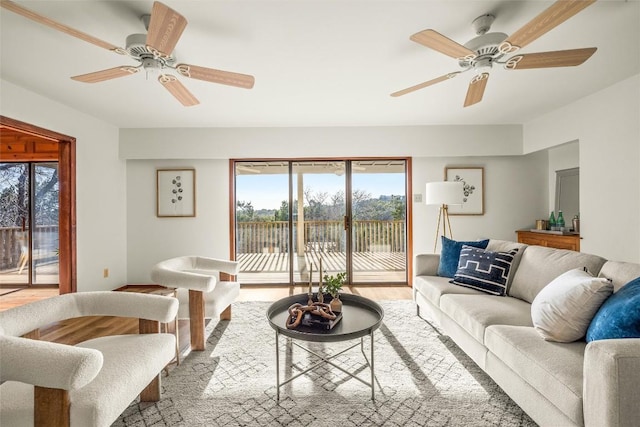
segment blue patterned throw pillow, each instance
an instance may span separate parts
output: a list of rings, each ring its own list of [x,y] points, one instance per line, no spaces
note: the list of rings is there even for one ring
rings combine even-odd
[[[440,260],[438,268],[437,275],[443,277],[448,277],[453,278],[457,270],[460,256],[461,250],[464,245],[485,249],[489,243],[488,239],[477,241],[457,241],[449,239],[442,235],[442,248],[440,256]]]
[[[509,274],[513,260],[519,249],[515,248],[507,252],[493,252],[464,245],[461,250],[458,267],[453,279],[450,283],[474,289],[497,296],[504,296],[506,293]]]
[[[640,276],[625,285],[607,299],[601,306],[592,320],[587,331],[586,338],[587,342],[606,339],[635,338],[640,338]]]

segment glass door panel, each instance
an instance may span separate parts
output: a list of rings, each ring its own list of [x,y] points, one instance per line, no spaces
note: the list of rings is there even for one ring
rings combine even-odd
[[[30,217],[29,199],[30,195],[30,182],[29,163],[0,163],[0,284],[28,285],[31,271],[30,264],[30,235],[29,231]]]
[[[240,264],[239,281],[244,284],[290,284],[290,258],[289,254],[290,240],[289,215],[289,163],[285,162],[235,162],[235,216],[236,228],[235,245],[236,259]]]
[[[407,283],[406,220],[406,160],[376,160],[321,160],[235,161],[235,255],[240,264],[239,282],[247,284],[308,284],[310,279],[317,286],[321,261],[324,275],[345,272],[350,283]]]
[[[344,220],[346,214],[345,195],[345,161],[297,161],[292,164],[293,233],[294,263],[294,283],[309,283],[309,270],[313,270],[312,281],[318,284],[320,264],[322,261],[323,275],[346,271],[346,236]]]
[[[35,187],[33,193],[33,216],[35,225],[32,231],[33,284],[40,285],[59,284],[59,263],[58,259],[59,237],[59,196],[58,163],[35,163],[33,167],[33,182]]]
[[[375,283],[406,282],[406,173],[406,160],[385,160],[355,161],[351,162],[351,211],[352,218],[351,229],[352,267],[351,282],[356,283]]]

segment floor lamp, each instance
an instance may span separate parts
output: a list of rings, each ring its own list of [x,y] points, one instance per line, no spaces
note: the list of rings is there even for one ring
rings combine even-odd
[[[438,205],[440,206],[434,244],[434,253],[436,252],[437,244],[440,231],[440,224],[442,221],[442,235],[446,237],[448,228],[449,237],[452,238],[451,226],[448,211],[448,205],[462,205],[463,201],[463,183],[460,181],[449,181],[447,182],[431,182],[426,184],[426,188],[425,201],[427,205]]]

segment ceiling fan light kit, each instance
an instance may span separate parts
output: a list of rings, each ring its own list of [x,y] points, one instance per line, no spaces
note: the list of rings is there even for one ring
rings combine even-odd
[[[507,70],[513,70],[575,66],[582,64],[594,54],[597,47],[525,54],[518,54],[510,57],[506,56],[513,54],[595,2],[597,0],[558,0],[553,4],[510,36],[500,32],[489,32],[496,16],[489,14],[480,15],[471,24],[477,36],[462,45],[431,29],[424,30],[411,36],[411,40],[458,60],[458,64],[462,69],[391,94],[394,97],[401,96],[446,80],[473,69],[474,75],[470,81],[465,100],[464,107],[476,104],[482,100],[487,81],[494,64],[502,65]]]
[[[0,0],[0,6],[31,20],[100,47],[128,57],[139,62],[137,66],[121,66],[72,77],[73,80],[88,83],[97,83],[138,73],[142,69],[146,70],[147,77],[158,75],[158,82],[185,107],[199,104],[197,98],[172,74],[167,74],[174,71],[184,77],[248,89],[252,88],[255,80],[253,76],[244,74],[185,64],[174,65],[177,60],[171,55],[187,24],[187,20],[177,12],[160,2],[154,1],[151,14],[142,15],[141,20],[147,30],[147,34],[131,34],[126,39],[126,48],[121,48],[55,21],[23,7],[9,0]]]

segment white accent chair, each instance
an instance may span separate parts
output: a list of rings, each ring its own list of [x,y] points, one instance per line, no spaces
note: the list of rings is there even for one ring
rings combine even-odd
[[[239,295],[240,287],[239,283],[230,279],[239,273],[239,263],[235,261],[222,260],[197,256],[183,256],[166,260],[157,264],[152,268],[151,277],[154,283],[169,287],[177,288],[180,305],[178,316],[182,318],[188,317],[190,321],[190,341],[192,350],[201,351],[205,349],[205,317],[211,318],[219,316],[221,320],[231,320],[231,305]]]
[[[175,318],[178,308],[177,299],[164,296],[106,291],[65,294],[6,310],[0,313],[0,423],[3,427],[48,425],[81,427],[90,426],[109,427],[139,395],[141,401],[158,401],[160,397],[160,385],[161,371],[175,358],[175,335],[160,332],[160,323],[170,322]],[[39,340],[39,329],[54,322],[84,316],[114,316],[139,318],[139,334],[105,336],[88,340],[74,346]]]

